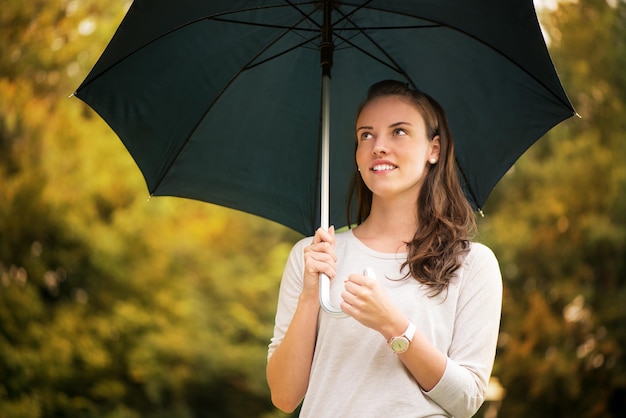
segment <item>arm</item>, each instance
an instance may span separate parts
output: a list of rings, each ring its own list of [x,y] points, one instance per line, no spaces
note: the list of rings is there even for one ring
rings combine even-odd
[[[342,295],[344,300],[342,310],[366,326],[378,331],[387,342],[393,337],[402,335],[408,327],[409,319],[397,309],[379,283],[371,280],[359,274],[351,274],[346,284],[346,292]],[[429,391],[439,382],[445,371],[448,358],[442,353],[423,335],[418,331],[416,331],[408,350],[398,356],[413,376],[420,387],[425,391]]]
[[[310,245],[302,250],[302,246],[297,246],[293,249],[283,275],[281,286],[275,331],[270,348],[267,369],[267,378],[274,406],[286,412],[292,412],[302,400],[306,392],[313,358],[317,331],[317,323],[320,306],[319,300],[318,277],[320,273],[324,273],[332,279],[335,274],[334,231],[331,227],[329,231],[318,230]]]
[[[482,404],[495,357],[500,324],[502,301],[502,279],[497,259],[490,249],[480,244],[472,244],[477,247],[472,261],[468,264],[460,293],[458,298],[453,336],[452,341],[447,353],[448,359],[446,370],[440,382],[426,395],[439,404],[456,417],[469,417],[476,413]]]
[[[267,378],[270,389],[273,404],[278,408],[286,412],[292,412],[299,404],[303,398],[307,388],[315,345],[317,320],[319,309],[319,302],[317,294],[310,294],[304,291],[298,300],[297,308],[287,331],[282,341],[268,360],[267,371]]]
[[[497,261],[489,249],[480,245],[467,261],[455,306],[452,340],[447,351],[443,352],[417,331],[409,349],[398,357],[413,376],[424,393],[452,415],[458,418],[472,416],[482,404],[494,358],[499,328],[502,293],[501,277]],[[350,276],[344,295],[343,310],[365,325],[378,331],[387,340],[393,336],[401,336],[408,326],[408,318],[395,307],[377,283],[356,274]]]

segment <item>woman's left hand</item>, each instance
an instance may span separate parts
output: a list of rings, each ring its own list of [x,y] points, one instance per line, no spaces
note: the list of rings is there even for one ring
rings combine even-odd
[[[341,305],[343,312],[351,316],[365,326],[373,329],[379,332],[385,336],[390,333],[394,323],[407,321],[403,314],[398,311],[385,290],[377,281],[360,274],[354,273],[349,276],[345,283],[345,290],[342,294],[343,301]]]

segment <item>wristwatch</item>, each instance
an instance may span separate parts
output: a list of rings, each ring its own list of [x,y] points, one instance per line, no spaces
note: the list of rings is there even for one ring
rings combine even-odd
[[[415,334],[416,329],[414,324],[409,320],[409,324],[406,330],[402,336],[392,337],[388,342],[388,346],[394,353],[398,354],[403,353],[407,351],[413,338]]]

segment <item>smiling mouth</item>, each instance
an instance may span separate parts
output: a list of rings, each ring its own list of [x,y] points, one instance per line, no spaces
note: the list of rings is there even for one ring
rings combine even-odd
[[[397,168],[397,166],[389,164],[379,164],[381,165],[376,165],[371,168],[371,170],[375,172],[384,171],[388,171],[393,170]]]

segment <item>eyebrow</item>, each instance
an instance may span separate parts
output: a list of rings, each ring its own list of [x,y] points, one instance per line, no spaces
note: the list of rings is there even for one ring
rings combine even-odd
[[[405,125],[412,126],[412,124],[408,122],[399,121],[389,125],[390,128],[399,127],[397,126]],[[357,133],[360,130],[365,129],[369,129],[369,130],[373,129],[373,126],[361,126],[356,129]]]

